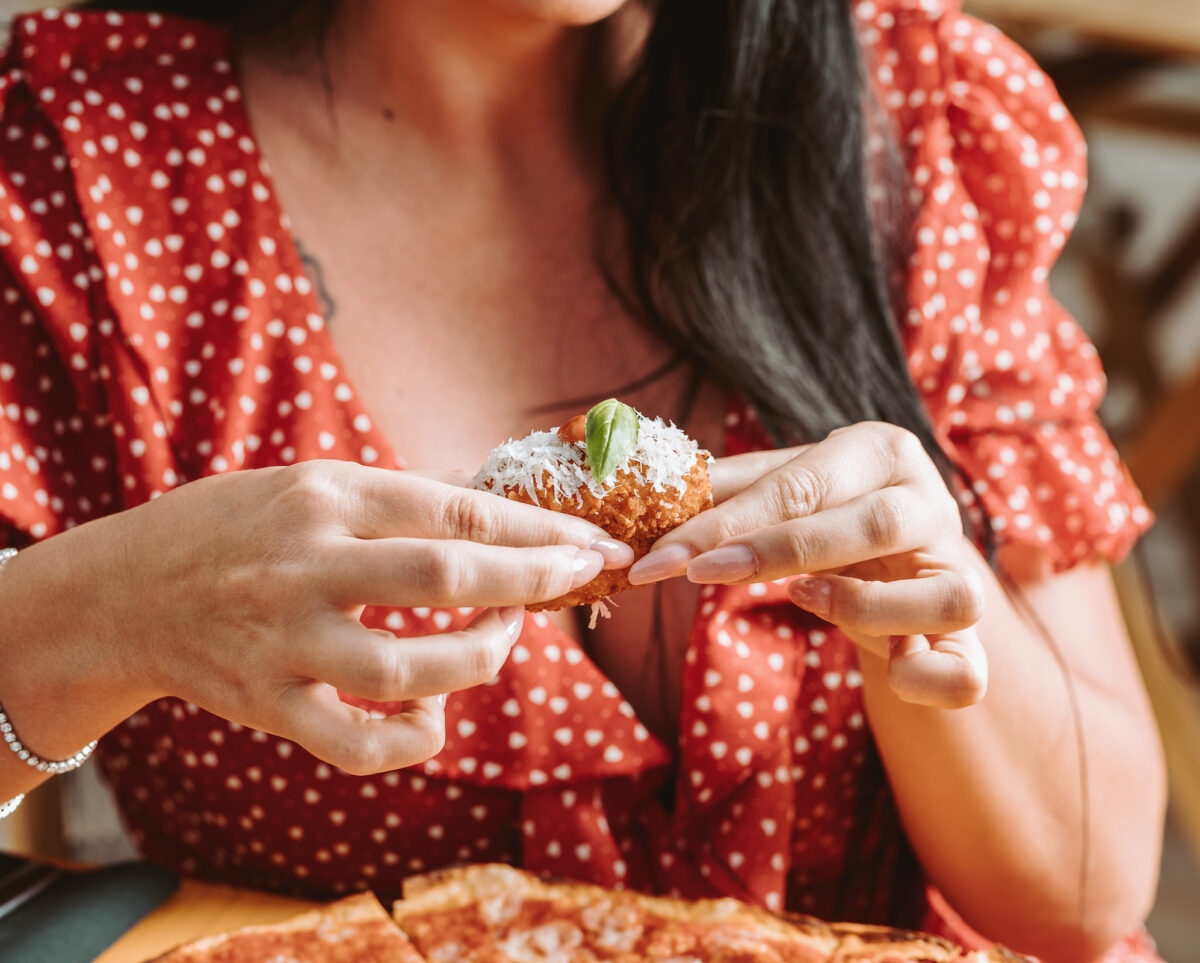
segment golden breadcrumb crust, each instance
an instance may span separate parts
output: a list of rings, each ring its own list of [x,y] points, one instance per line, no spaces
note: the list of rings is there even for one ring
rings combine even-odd
[[[615,473],[611,486],[600,499],[585,487],[573,498],[563,500],[554,489],[549,473],[545,472],[533,496],[519,488],[505,488],[501,494],[510,499],[581,517],[599,526],[615,538],[630,545],[637,559],[645,555],[656,540],[699,512],[712,506],[712,493],[705,452],[697,455],[695,463],[685,478],[685,490],[681,493],[672,487],[658,493],[641,482],[633,472],[623,467]],[[530,611],[554,610],[597,602],[632,587],[624,570],[604,570],[588,583],[566,594],[551,600],[525,606]]]

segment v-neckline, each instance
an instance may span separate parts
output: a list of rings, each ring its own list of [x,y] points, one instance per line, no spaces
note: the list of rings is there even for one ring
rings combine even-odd
[[[284,270],[293,276],[309,278],[291,228],[291,220],[280,199],[271,165],[263,150],[250,115],[243,73],[232,34],[226,33],[226,54],[238,94],[236,105],[238,123],[251,149],[247,152],[258,166],[265,195],[260,200],[274,222],[280,225],[283,238],[276,238],[276,256]],[[297,292],[304,300],[304,308],[311,316],[321,319],[316,331],[310,324],[311,338],[322,357],[317,361],[333,365],[350,395],[346,400],[334,398],[338,406],[352,405],[369,420],[369,428],[364,430],[355,425],[353,430],[359,434],[363,444],[368,444],[377,452],[372,467],[402,470],[410,467],[383,431],[348,370],[330,331],[330,324],[322,309],[316,294],[316,288],[310,277],[310,289],[305,292]],[[322,379],[329,392],[336,379]]]
[[[284,237],[277,240],[276,256],[286,271],[294,276],[309,278],[291,228],[291,220],[280,198],[271,164],[256,133],[250,113],[243,73],[232,34],[225,33],[225,53],[239,95],[236,104],[238,123],[251,148],[248,152],[259,168],[265,195],[261,200],[274,222],[280,224]],[[314,285],[306,292],[300,292],[306,311],[321,320],[319,329],[312,333],[325,362],[335,366],[342,383],[348,388],[350,397],[344,401],[336,399],[343,406],[352,402],[369,421],[370,428],[365,431],[355,427],[365,443],[370,444],[378,455],[372,466],[403,470],[409,468],[409,463],[387,437],[349,372],[330,330],[330,324],[321,308]],[[727,399],[719,436],[720,455],[728,451],[730,416],[737,408],[736,399],[732,396]]]

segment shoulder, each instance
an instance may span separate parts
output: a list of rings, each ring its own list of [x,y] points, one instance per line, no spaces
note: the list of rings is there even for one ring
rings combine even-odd
[[[0,80],[0,119],[9,126],[4,140],[13,146],[1,148],[0,164],[11,163],[19,155],[24,127],[37,128],[63,145],[74,169],[84,160],[99,168],[111,162],[135,169],[143,152],[178,138],[187,128],[197,126],[204,114],[218,114],[241,96],[233,74],[228,32],[199,22],[156,14],[48,10],[15,18]]]
[[[135,391],[134,399],[156,393],[155,404],[165,412],[182,404],[173,395],[183,378],[182,367],[216,336],[235,344],[229,320],[242,321],[249,301],[266,286],[257,276],[275,277],[296,269],[277,267],[265,252],[286,234],[243,109],[226,33],[192,21],[149,15],[68,12],[18,18],[0,68],[0,297],[0,344],[13,335],[31,339],[26,356],[60,358],[80,398],[93,398],[98,409],[105,391]],[[142,384],[144,372],[153,372],[156,380]]]
[[[226,30],[201,22],[154,13],[48,10],[17,16],[12,22],[9,46],[5,59],[6,69],[42,90],[66,80],[83,84],[89,79],[117,78],[118,83],[128,76],[144,73],[155,79],[162,70],[169,81],[171,70],[187,72],[200,68],[211,69],[216,58],[228,58],[231,42]]]
[[[1050,160],[1069,166],[1082,166],[1083,141],[1049,77],[1020,46],[993,26],[964,13],[955,0],[856,0],[852,6],[871,88],[891,116],[894,129],[906,136],[910,145],[918,144],[923,136],[912,132],[942,122],[956,138],[965,129],[1012,136],[1031,135],[1040,143],[1054,142]],[[970,133],[964,146],[972,146]]]
[[[0,230],[15,222],[26,222],[23,234],[73,232],[110,277],[125,275],[110,295],[122,297],[151,278],[142,257],[179,256],[203,236],[215,239],[240,221],[238,212],[268,196],[261,160],[241,104],[241,91],[230,56],[228,32],[199,22],[157,14],[51,11],[15,19],[9,48],[0,65],[0,183],[7,182],[7,204],[0,204]]]
[[[171,167],[192,166],[191,178],[203,181],[204,143],[216,143],[224,134],[229,154],[245,154],[253,148],[232,102],[240,98],[228,56],[229,42],[225,32],[188,20],[157,15],[48,10],[14,19],[8,48],[0,58],[0,215],[0,252],[19,278],[39,264],[36,275],[56,282],[38,290],[47,308],[54,299],[53,289],[85,300],[99,266],[93,254],[102,233],[113,228],[118,213],[132,212],[120,228],[136,228],[140,211],[166,205],[163,188],[184,178]],[[65,259],[46,252],[71,249],[78,257]]]
[[[148,167],[170,166],[185,159],[183,152],[171,153],[171,147],[189,139],[216,141],[219,132],[233,139],[234,125],[220,122],[240,95],[229,56],[231,43],[225,31],[195,21],[153,14],[48,10],[14,19],[9,44],[0,63],[0,172],[19,178],[41,172],[61,190],[68,183],[79,197],[112,193],[118,181],[128,190],[164,184],[139,184]],[[249,151],[248,139],[242,139],[241,150]]]
[[[1057,570],[1097,555],[1115,559],[1127,548],[1151,519],[1095,415],[1105,384],[1095,348],[1048,290],[1048,276],[1075,222],[1086,180],[1084,141],[1050,80],[1025,51],[995,28],[963,13],[956,2],[933,0],[862,0],[852,3],[871,89],[907,169],[911,231],[902,330],[910,371],[942,446],[970,482],[970,490],[985,506],[1000,543],[1043,551]]]

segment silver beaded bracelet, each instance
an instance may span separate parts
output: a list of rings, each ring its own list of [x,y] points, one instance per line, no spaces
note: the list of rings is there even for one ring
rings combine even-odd
[[[79,768],[91,755],[97,744],[96,740],[91,742],[72,756],[64,760],[46,760],[40,757],[21,742],[2,705],[0,705],[0,733],[6,745],[25,763],[40,772],[54,774],[64,773]],[[25,795],[21,794],[6,802],[0,804],[0,820],[9,815],[20,805]],[[18,552],[15,548],[0,549],[0,570]]]
[[[0,735],[11,750],[29,766],[45,773],[60,774],[79,768],[91,755],[97,744],[95,740],[89,743],[76,753],[64,760],[55,761],[42,759],[21,742],[1,704],[0,707]]]

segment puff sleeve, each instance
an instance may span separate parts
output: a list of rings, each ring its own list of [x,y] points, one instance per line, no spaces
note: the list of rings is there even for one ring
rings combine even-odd
[[[872,39],[879,45],[871,66],[878,93],[897,122],[911,180],[916,214],[906,290],[908,310],[903,325],[911,372],[945,450],[971,483],[964,500],[978,499],[987,511],[999,543],[1017,542],[1040,546],[1059,570],[1096,555],[1115,560],[1130,547],[1152,519],[1095,414],[1106,384],[1094,346],[1048,290],[1048,273],[1073,227],[1085,184],[1085,144],[1049,80],[1023,51],[993,28],[949,8],[902,3],[886,8],[867,1],[856,6],[870,54]]]

